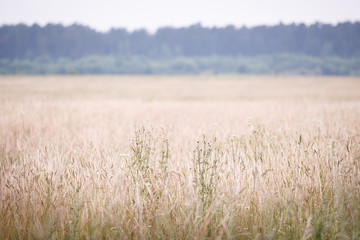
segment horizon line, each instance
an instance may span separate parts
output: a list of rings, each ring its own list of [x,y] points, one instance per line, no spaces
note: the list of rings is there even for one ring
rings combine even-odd
[[[48,22],[44,24],[38,23],[37,22],[29,23],[20,22],[16,23],[4,23],[0,24],[0,27],[11,26],[24,25],[28,27],[37,26],[43,28],[49,25],[60,25],[64,27],[76,26],[80,26],[87,27],[97,32],[103,33],[107,33],[113,30],[117,30],[121,29],[125,30],[129,32],[143,31],[144,30],[149,33],[156,33],[159,29],[170,28],[176,29],[187,28],[194,26],[198,26],[204,28],[212,29],[217,28],[223,28],[232,27],[236,29],[240,29],[245,28],[250,29],[260,27],[273,27],[281,25],[289,26],[294,25],[298,26],[300,25],[304,25],[308,27],[316,24],[325,25],[336,26],[340,24],[350,23],[353,24],[360,23],[360,20],[345,20],[343,21],[339,21],[335,23],[324,22],[320,21],[316,21],[311,23],[302,22],[298,22],[284,23],[282,20],[275,24],[258,24],[249,26],[245,24],[241,25],[235,25],[234,23],[230,23],[225,25],[214,25],[210,26],[205,24],[205,25],[199,21],[188,25],[177,26],[171,25],[166,25],[158,27],[154,31],[150,29],[145,27],[141,27],[132,29],[132,30],[126,27],[120,26],[113,26],[107,30],[102,30],[98,29],[93,26],[83,23],[75,21],[69,24],[56,22]]]

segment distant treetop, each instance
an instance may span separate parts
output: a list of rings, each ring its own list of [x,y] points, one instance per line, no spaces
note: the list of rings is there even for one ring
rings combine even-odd
[[[144,56],[152,58],[159,58],[179,56],[211,56],[215,55],[224,56],[251,56],[287,53],[314,56],[360,57],[360,22],[346,22],[335,25],[316,23],[308,26],[304,24],[295,24],[285,25],[281,23],[275,26],[260,26],[249,28],[244,27],[238,28],[231,25],[222,28],[216,27],[211,28],[202,26],[198,24],[180,28],[165,27],[157,30],[155,34],[149,34],[145,29],[130,32],[125,29],[112,29],[105,33],[98,32],[86,26],[74,24],[66,27],[59,24],[49,24],[43,27],[36,24],[29,26],[23,24],[13,25],[5,25],[0,28],[0,59],[31,59],[44,56],[54,59],[65,57],[75,59],[92,55],[127,56],[131,55]]]

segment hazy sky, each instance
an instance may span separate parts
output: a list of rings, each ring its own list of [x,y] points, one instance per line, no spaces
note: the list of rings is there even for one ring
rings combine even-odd
[[[318,21],[326,23],[336,23],[340,21],[351,21],[360,20],[360,0],[233,0],[180,0],[176,1],[166,0],[83,0],[0,0],[0,24],[24,23],[29,24],[37,23],[43,25],[50,23],[61,23],[68,25],[74,22],[90,26],[98,30],[105,31],[113,27],[124,27],[131,30],[143,27],[153,31],[162,26],[186,26],[199,22],[206,26],[224,26],[230,24],[237,26],[251,26],[263,24],[274,25],[282,21],[283,23],[302,22],[309,24]]]

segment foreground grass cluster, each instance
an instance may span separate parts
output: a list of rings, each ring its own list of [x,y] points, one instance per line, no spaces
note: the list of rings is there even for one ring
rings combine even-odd
[[[219,238],[228,239],[359,239],[360,234],[360,79],[335,78],[323,79],[263,78],[243,78],[221,77],[223,79],[181,78],[158,79],[145,77],[127,78],[24,78],[0,78],[0,235],[5,239],[162,239],[166,238],[191,239]],[[150,84],[153,91],[146,92]]]

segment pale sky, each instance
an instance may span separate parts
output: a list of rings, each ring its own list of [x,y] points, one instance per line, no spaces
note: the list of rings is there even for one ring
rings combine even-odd
[[[360,0],[237,0],[180,0],[176,1],[166,0],[130,0],[126,1],[116,0],[19,0],[0,0],[0,25],[22,23],[29,24],[37,23],[42,26],[48,23],[60,23],[67,25],[74,23],[84,24],[100,31],[106,31],[112,28],[124,27],[130,30],[145,28],[154,32],[158,27],[168,26],[181,27],[200,22],[204,26],[224,26],[231,24],[239,27],[244,25],[249,27],[263,24],[270,25],[278,24],[280,21],[284,23],[298,23],[302,22],[309,24],[319,22],[334,24],[338,22],[360,20]]]

